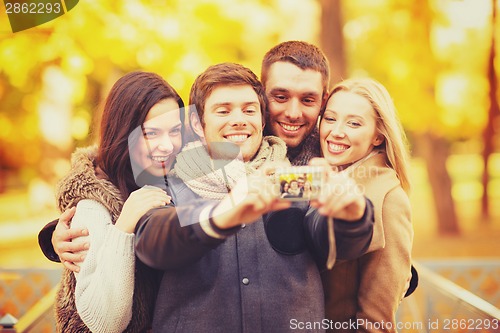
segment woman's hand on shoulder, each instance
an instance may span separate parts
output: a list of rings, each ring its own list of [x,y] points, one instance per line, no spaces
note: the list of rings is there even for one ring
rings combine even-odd
[[[171,197],[167,195],[165,191],[157,187],[147,185],[131,193],[125,202],[119,217],[115,225],[119,229],[128,233],[133,233],[136,225],[140,218],[151,209],[164,206],[170,203]]]

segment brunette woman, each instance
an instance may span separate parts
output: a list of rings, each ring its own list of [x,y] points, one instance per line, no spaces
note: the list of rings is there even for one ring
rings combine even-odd
[[[72,158],[72,169],[57,186],[57,199],[60,210],[77,207],[71,223],[71,228],[77,230],[88,229],[88,236],[72,239],[75,244],[91,244],[76,273],[65,268],[56,302],[56,320],[58,332],[144,332],[150,329],[152,321],[152,313],[157,292],[158,276],[155,271],[136,261],[134,250],[135,226],[140,217],[152,208],[163,206],[170,203],[166,176],[182,146],[183,120],[183,102],[175,90],[157,74],[143,72],[132,72],[119,79],[112,88],[106,100],[101,123],[98,146],[77,149]]]

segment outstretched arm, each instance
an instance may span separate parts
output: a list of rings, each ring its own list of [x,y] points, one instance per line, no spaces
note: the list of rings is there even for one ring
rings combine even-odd
[[[274,209],[282,209],[289,206],[290,202],[281,202],[274,196],[272,191],[262,191],[264,187],[272,185],[263,174],[257,173],[246,179],[242,179],[222,201],[193,198],[192,194],[185,186],[177,190],[176,202],[181,204],[177,206],[169,206],[149,211],[140,221],[136,230],[136,253],[139,259],[147,265],[154,268],[163,270],[176,269],[197,261],[209,251],[223,243],[225,239],[239,231],[242,223],[251,223],[257,221],[262,214]],[[254,187],[260,191],[254,191],[247,185],[258,183],[263,185]]]

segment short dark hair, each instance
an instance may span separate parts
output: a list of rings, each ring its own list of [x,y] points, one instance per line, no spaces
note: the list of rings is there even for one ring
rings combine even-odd
[[[286,41],[275,46],[268,51],[263,58],[261,72],[261,81],[265,87],[269,69],[274,62],[290,62],[303,70],[308,69],[320,72],[322,76],[323,94],[327,94],[328,92],[330,76],[330,71],[328,61],[324,53],[316,46],[303,41]]]
[[[233,63],[222,63],[209,67],[196,78],[191,88],[189,99],[189,104],[194,105],[201,123],[204,127],[203,115],[206,101],[215,88],[220,86],[243,85],[247,85],[251,86],[258,96],[263,120],[264,121],[267,108],[267,101],[263,87],[255,74],[249,69],[239,64]]]
[[[139,186],[135,183],[130,158],[128,140],[131,133],[143,124],[150,109],[160,101],[171,98],[175,99],[179,106],[181,123],[184,124],[184,103],[176,91],[161,77],[154,73],[137,71],[126,74],[114,84],[109,93],[105,103],[100,126],[100,138],[96,164],[105,172],[109,179],[120,191],[125,201],[132,191],[137,190]]]

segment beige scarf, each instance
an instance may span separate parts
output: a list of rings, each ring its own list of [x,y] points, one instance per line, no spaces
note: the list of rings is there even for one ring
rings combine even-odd
[[[180,178],[191,190],[203,198],[219,200],[222,200],[225,196],[235,185],[242,178],[253,173],[264,165],[270,162],[284,162],[289,165],[286,155],[286,145],[280,138],[273,136],[265,136],[263,140],[258,152],[252,160],[248,162],[243,162],[240,154],[236,159],[228,160],[212,159],[205,147],[200,141],[189,142],[178,155],[174,169],[173,174]]]
[[[336,261],[336,250],[334,250],[336,246],[335,243],[334,222],[332,217],[328,217],[328,228],[329,244],[330,248],[328,257],[327,262],[327,268],[328,270],[332,269]],[[354,177],[354,173],[359,166],[365,161],[375,155],[382,152],[374,150],[366,156],[348,167],[339,172],[344,173],[350,177]]]

